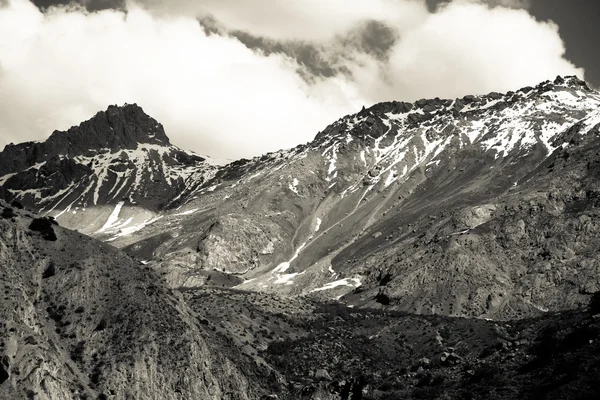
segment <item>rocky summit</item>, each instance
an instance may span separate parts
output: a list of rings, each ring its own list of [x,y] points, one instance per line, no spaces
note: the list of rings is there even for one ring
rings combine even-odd
[[[111,219],[112,211],[116,206],[124,214],[129,213],[132,223],[151,219],[157,212],[165,208],[185,187],[185,183],[191,175],[210,175],[212,167],[206,163],[204,158],[171,145],[162,125],[144,113],[141,107],[134,104],[121,107],[111,106],[104,112],[100,112],[89,120],[64,132],[55,131],[45,142],[31,142],[6,146],[0,157],[0,172],[3,191],[7,198],[17,200],[29,208],[65,221],[70,218],[75,221],[66,224],[88,234],[105,227],[105,223]]]
[[[54,132],[45,142],[8,145],[0,155],[0,194],[3,198],[0,250],[4,291],[0,373],[0,393],[11,398],[265,398],[296,399],[498,398],[595,398],[600,392],[592,371],[599,367],[598,318],[600,216],[600,94],[576,77],[561,77],[512,92],[458,98],[380,103],[335,121],[316,135],[310,143],[222,166],[171,145],[161,125],[136,105],[114,106],[66,132]]]

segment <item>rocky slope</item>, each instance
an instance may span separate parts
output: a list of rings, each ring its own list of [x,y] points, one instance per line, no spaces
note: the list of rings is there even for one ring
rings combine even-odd
[[[200,318],[182,300],[167,289],[154,271],[109,245],[60,227],[51,218],[39,218],[25,211],[0,203],[0,284],[2,288],[2,300],[0,304],[0,399],[118,399],[133,398],[162,399],[257,399],[262,391],[249,366],[244,374],[245,360],[238,356],[235,348],[226,347],[224,339],[201,323]]]
[[[600,295],[596,295],[588,310],[552,313],[541,318],[507,322],[419,315],[369,309],[353,309],[340,304],[225,288],[217,275],[200,288],[171,291],[153,270],[107,244],[58,226],[52,218],[43,218],[0,201],[0,282],[3,300],[0,304],[0,398],[15,399],[297,399],[324,400],[420,398],[523,399],[551,398],[570,399],[593,398],[600,391],[595,373],[600,365],[599,323]]]
[[[277,393],[279,399],[498,399],[593,399],[600,391],[595,372],[600,365],[600,345],[597,338],[600,333],[600,295],[596,295],[596,305],[587,310],[551,313],[539,318],[504,322],[437,316],[427,316],[370,309],[348,308],[338,303],[323,303],[300,298],[291,299],[270,294],[218,288],[208,284],[201,288],[184,290],[185,297],[192,308],[206,314],[204,323],[231,338],[231,344],[261,364],[265,364],[282,375],[282,385]]]

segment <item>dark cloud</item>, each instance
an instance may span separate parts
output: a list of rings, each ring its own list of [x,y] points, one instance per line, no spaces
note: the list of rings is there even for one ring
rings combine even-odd
[[[261,36],[258,36],[246,31],[236,30],[229,31],[212,16],[204,16],[197,19],[207,34],[226,35],[237,39],[248,48],[267,56],[273,54],[282,54],[295,60],[300,67],[298,73],[308,82],[320,77],[329,78],[338,75],[351,76],[350,70],[346,67],[346,63],[355,59],[358,54],[364,54],[374,57],[382,62],[387,60],[389,54],[399,36],[394,29],[382,22],[373,20],[366,21],[343,35],[338,35],[328,43],[316,43],[298,40],[276,40]]]
[[[360,51],[374,56],[381,60],[387,60],[389,53],[396,42],[398,35],[396,31],[384,23],[379,21],[372,20],[366,22],[340,40],[348,47],[351,48],[353,47]]]
[[[48,8],[52,6],[61,5],[76,4],[82,6],[91,12],[95,11],[99,11],[103,10],[110,9],[120,10],[125,9],[125,0],[31,0],[39,9],[44,9]],[[1,2],[6,0],[0,0]]]
[[[257,36],[245,31],[239,30],[228,31],[223,25],[212,16],[203,16],[198,18],[199,23],[203,28],[207,35],[213,35],[228,36],[237,39],[247,48],[266,56],[273,54],[281,54],[289,57],[295,60],[301,67],[298,72],[302,74],[305,79],[309,80],[313,77],[317,76],[322,77],[331,77],[339,73],[339,69],[335,67],[333,62],[323,59],[326,51],[323,47],[309,42],[299,41],[280,41],[260,36]]]
[[[483,1],[493,6],[500,6],[509,8],[522,9],[529,9],[532,3],[531,0],[487,0]]]
[[[531,8],[532,4],[532,0],[479,0],[480,3],[486,4],[492,7],[503,7],[515,9],[527,9]],[[428,7],[431,11],[436,11],[442,6],[452,2],[454,0],[425,0]]]
[[[339,70],[334,61],[328,60],[325,57],[326,52],[322,47],[312,43],[299,41],[277,41],[262,37],[255,36],[248,32],[240,31],[234,31],[229,34],[237,39],[250,49],[260,52],[265,55],[279,53],[295,59],[300,66],[305,68],[311,75],[326,77],[331,77],[337,74]]]
[[[207,35],[226,35],[226,30],[224,26],[211,15],[205,15],[197,18],[198,21],[203,29]]]

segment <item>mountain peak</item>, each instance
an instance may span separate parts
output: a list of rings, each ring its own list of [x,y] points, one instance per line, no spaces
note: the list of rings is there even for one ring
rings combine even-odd
[[[117,150],[125,148],[136,148],[139,143],[157,144],[166,146],[170,145],[169,139],[166,135],[162,126],[153,118],[146,114],[142,108],[136,104],[126,104],[122,106],[110,105],[106,111],[100,111],[93,117],[77,126],[72,127],[66,131],[55,131],[50,137],[47,142],[67,140],[75,148],[79,147],[83,150],[102,148]]]
[[[582,80],[576,76],[573,75],[561,76],[559,74],[553,82],[556,85],[561,85],[573,87],[578,88],[582,87],[589,90],[590,89],[586,81]],[[545,84],[550,81],[546,81],[541,83],[540,85]]]
[[[144,112],[142,108],[136,104],[126,104],[122,106],[110,105],[106,111],[100,111],[90,119],[65,131],[54,131],[45,142],[28,142],[15,145],[9,143],[2,153],[7,156],[0,159],[0,175],[17,171],[57,156],[63,156],[72,157],[106,149],[112,152],[125,149],[136,149],[139,144],[152,144],[164,146],[170,146],[170,142],[164,131],[163,126]]]

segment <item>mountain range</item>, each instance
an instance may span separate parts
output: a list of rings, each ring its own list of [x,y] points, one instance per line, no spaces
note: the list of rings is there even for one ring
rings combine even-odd
[[[171,144],[162,126],[136,105],[113,106],[65,132],[55,131],[46,141],[9,144],[0,155],[0,197],[4,198],[0,255],[6,266],[2,279],[5,289],[0,395],[29,398],[291,398],[331,399],[436,398],[592,398],[600,392],[591,374],[600,361],[596,339],[600,326],[586,309],[600,287],[600,226],[597,221],[600,202],[600,94],[576,77],[559,77],[515,91],[459,98],[380,103],[333,122],[307,144],[224,165]]]

